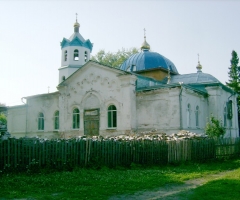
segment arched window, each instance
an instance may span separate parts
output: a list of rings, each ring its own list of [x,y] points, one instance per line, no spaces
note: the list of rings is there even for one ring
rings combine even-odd
[[[86,50],[85,52],[84,59],[86,63],[88,59],[88,54]]]
[[[195,116],[196,122],[196,127],[199,127],[199,106],[196,106]]]
[[[80,126],[80,116],[79,109],[75,108],[73,111],[73,121],[72,125],[73,129],[78,129]]]
[[[59,129],[59,111],[56,111],[54,115],[54,129],[57,130]]]
[[[190,111],[191,107],[189,103],[187,106],[187,127],[190,127]]]
[[[65,50],[64,55],[64,61],[67,61],[67,50]]]
[[[116,128],[117,126],[117,110],[115,106],[114,105],[110,105],[108,108],[108,128]]]
[[[227,125],[227,109],[228,108],[224,107],[224,127],[228,126]]]
[[[65,76],[62,76],[62,81],[64,81],[65,80]]]
[[[79,52],[76,48],[74,51],[74,60],[77,61],[79,60]]]
[[[44,114],[43,113],[39,113],[38,116],[38,130],[44,130]]]

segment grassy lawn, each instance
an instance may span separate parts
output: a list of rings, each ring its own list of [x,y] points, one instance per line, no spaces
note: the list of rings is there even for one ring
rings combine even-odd
[[[112,169],[104,168],[98,170],[90,169],[76,169],[70,172],[55,172],[49,173],[45,172],[37,173],[14,173],[0,175],[0,183],[1,187],[0,192],[0,198],[11,199],[21,198],[40,199],[107,199],[114,195],[131,194],[137,191],[154,189],[169,183],[173,183],[180,184],[189,179],[198,178],[208,174],[217,173],[221,171],[240,168],[240,158],[239,160],[234,160],[211,162],[199,164],[188,163],[188,164],[162,166],[146,167],[133,166],[129,169],[123,168]],[[217,193],[222,194],[223,191],[229,192],[233,196],[239,193],[240,183],[239,184],[240,173],[240,169],[239,169],[237,174],[218,181],[209,182],[208,184],[196,189],[196,195],[200,195],[202,200],[206,191],[215,195]],[[191,197],[193,199],[200,199],[195,196],[195,192]],[[209,197],[205,199],[214,199]],[[217,199],[221,199],[219,196]]]
[[[178,195],[178,199],[181,199],[198,200],[200,196],[202,200],[210,200],[208,199],[215,200],[239,200],[240,198],[240,166],[238,169],[233,172],[232,172],[220,179],[210,181],[202,186],[190,191],[186,192],[184,192]]]

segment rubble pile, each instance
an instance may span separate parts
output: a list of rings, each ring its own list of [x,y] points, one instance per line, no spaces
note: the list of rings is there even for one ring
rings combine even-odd
[[[180,131],[177,133],[173,133],[169,135],[165,133],[161,133],[157,132],[157,130],[153,129],[155,130],[149,131],[141,132],[137,134],[122,135],[114,136],[102,137],[104,136],[92,136],[91,138],[94,140],[112,140],[116,141],[131,140],[151,140],[168,141],[187,140],[199,140],[208,138],[208,136],[204,134],[199,134],[184,130]],[[80,136],[79,138],[83,139],[88,138],[85,136]]]

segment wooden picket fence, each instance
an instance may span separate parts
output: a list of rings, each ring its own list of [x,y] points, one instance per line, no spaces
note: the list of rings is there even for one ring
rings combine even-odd
[[[78,166],[82,167],[87,166],[101,166],[103,165],[112,167],[117,166],[128,166],[132,163],[149,165],[158,164],[175,163],[187,161],[199,161],[224,157],[239,156],[240,154],[240,138],[231,138],[215,140],[212,139],[196,140],[162,141],[158,140],[107,140],[101,139],[97,140],[84,138],[80,139],[56,140],[47,140],[24,138],[18,139],[10,138],[7,140],[0,141],[0,170],[12,167],[14,168],[23,167],[27,168],[33,166],[43,167],[48,166],[62,169],[65,166]]]

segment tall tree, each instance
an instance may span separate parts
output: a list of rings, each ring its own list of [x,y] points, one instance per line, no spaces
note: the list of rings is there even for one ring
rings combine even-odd
[[[238,64],[239,64],[239,59],[236,51],[233,50],[232,53],[232,57],[230,61],[231,65],[230,64],[228,75],[229,73],[229,82],[226,82],[227,86],[228,86],[235,92],[240,95],[240,67]],[[238,112],[240,112],[240,96],[237,99],[238,108]]]
[[[105,52],[105,50],[100,50],[96,55],[91,57],[91,60],[96,61],[104,65],[110,66],[112,67],[119,68],[122,63],[128,58],[132,55],[139,52],[137,48],[126,49],[122,48],[122,50],[118,50],[118,51],[113,53],[111,52]]]

